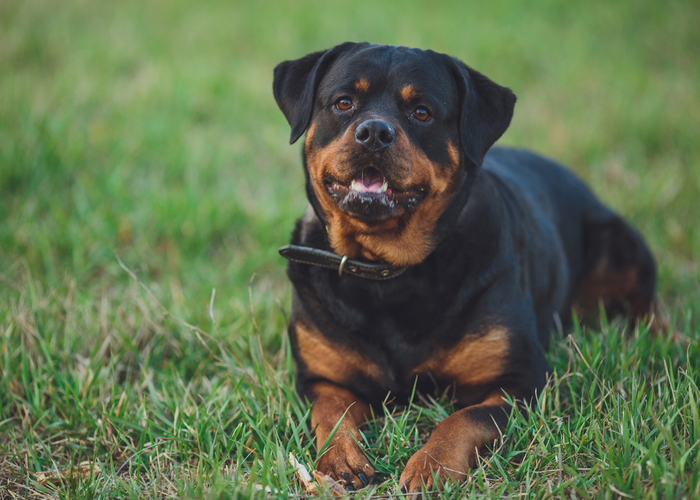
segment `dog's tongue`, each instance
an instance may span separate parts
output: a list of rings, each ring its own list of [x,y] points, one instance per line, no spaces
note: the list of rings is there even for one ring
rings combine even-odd
[[[369,167],[362,170],[362,171],[352,184],[352,188],[357,191],[375,193],[383,191],[383,187],[385,184],[385,180],[382,174],[377,169]]]

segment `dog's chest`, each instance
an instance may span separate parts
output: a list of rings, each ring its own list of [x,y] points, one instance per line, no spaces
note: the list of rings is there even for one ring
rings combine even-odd
[[[358,365],[361,377],[371,383],[379,398],[389,393],[399,397],[410,395],[415,385],[420,389],[441,389],[450,385],[460,386],[480,384],[497,374],[501,368],[507,347],[507,336],[504,330],[495,329],[477,337],[455,331],[453,326],[438,316],[431,321],[414,314],[398,316],[386,315],[376,317],[353,335],[354,341],[348,352],[349,358],[359,354],[365,361]]]
[[[505,365],[508,348],[508,334],[505,329],[495,328],[478,337],[467,335],[455,342],[446,343],[443,338],[433,332],[427,332],[423,341],[408,342],[403,335],[395,334],[392,325],[385,324],[383,332],[372,338],[364,336],[357,338],[352,348],[346,350],[347,359],[355,361],[361,359],[361,363],[355,363],[355,373],[350,379],[358,392],[363,394],[371,401],[382,401],[387,398],[400,403],[407,402],[414,390],[425,393],[440,393],[450,387],[454,387],[460,404],[479,398],[478,392],[501,374]]]

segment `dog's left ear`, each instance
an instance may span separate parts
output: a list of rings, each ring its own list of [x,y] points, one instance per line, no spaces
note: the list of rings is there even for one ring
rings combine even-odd
[[[313,110],[316,90],[327,69],[340,53],[347,49],[353,43],[344,43],[328,50],[311,53],[300,59],[282,62],[274,69],[273,92],[278,105],[284,114],[292,129],[291,131],[290,144],[295,143],[308,127],[310,122]]]
[[[477,166],[481,166],[485,154],[493,144],[507,129],[512,119],[516,97],[510,89],[499,85],[455,58],[450,58],[451,69],[456,80],[461,101],[460,120],[460,136],[462,148],[468,159]]]

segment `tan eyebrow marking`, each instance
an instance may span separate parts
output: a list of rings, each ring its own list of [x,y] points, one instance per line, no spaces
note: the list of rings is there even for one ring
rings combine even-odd
[[[400,93],[403,100],[407,102],[414,98],[417,94],[416,91],[412,85],[407,85],[401,89]]]
[[[365,92],[369,89],[369,83],[365,78],[361,78],[355,82],[355,90],[359,92]]]

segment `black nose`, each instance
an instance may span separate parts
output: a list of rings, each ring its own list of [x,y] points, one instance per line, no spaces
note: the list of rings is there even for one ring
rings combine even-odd
[[[355,131],[355,135],[356,141],[372,151],[377,151],[390,145],[394,142],[396,135],[394,128],[388,123],[381,120],[371,119],[365,121],[358,125]]]

